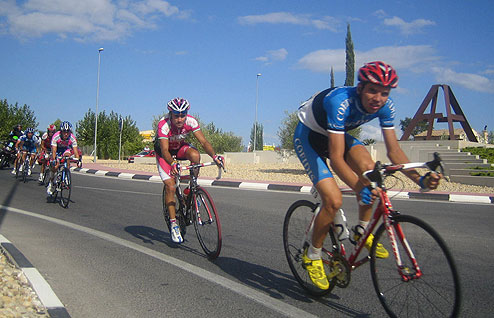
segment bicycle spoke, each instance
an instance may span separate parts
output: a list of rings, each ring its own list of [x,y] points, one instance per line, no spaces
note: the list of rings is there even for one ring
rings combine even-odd
[[[309,244],[306,240],[306,233],[308,226],[313,218],[316,205],[310,201],[300,200],[291,205],[285,217],[283,228],[283,240],[285,252],[289,266],[294,276],[303,289],[312,295],[317,296],[321,296],[327,294],[334,288],[335,284],[330,281],[330,286],[328,290],[322,290],[316,287],[312,282],[302,262],[302,257],[305,247]],[[330,272],[328,265],[328,254],[323,253],[323,262],[325,266],[326,273]]]
[[[456,317],[459,313],[461,298],[459,277],[452,257],[446,245],[435,230],[419,219],[409,216],[402,215],[394,217],[394,223],[395,228],[401,227],[407,242],[413,253],[409,253],[406,244],[398,239],[396,247],[403,263],[403,270],[407,274],[408,282],[399,274],[394,252],[386,259],[379,259],[375,257],[375,248],[379,242],[389,251],[393,251],[389,239],[383,225],[379,228],[375,235],[373,247],[371,251],[371,273],[376,292],[387,313],[392,317],[404,316],[409,317]],[[421,271],[421,277],[415,277],[416,270],[410,255],[413,255]]]
[[[194,226],[199,241],[204,251],[211,260],[218,257],[220,253],[222,241],[221,230],[221,226],[215,206],[209,194],[203,189],[199,187],[193,195],[193,202],[192,213],[197,213],[193,219],[194,221]]]

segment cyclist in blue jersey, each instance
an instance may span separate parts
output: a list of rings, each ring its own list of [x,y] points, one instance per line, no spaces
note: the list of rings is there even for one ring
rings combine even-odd
[[[377,118],[380,123],[388,157],[394,165],[410,162],[399,146],[394,128],[395,107],[392,100],[389,96],[391,89],[397,87],[398,77],[394,69],[386,63],[377,61],[365,64],[358,72],[359,84],[355,87],[341,87],[331,88],[318,93],[302,104],[298,111],[299,122],[294,135],[294,144],[295,150],[309,177],[315,186],[322,200],[321,210],[315,219],[311,245],[304,251],[303,262],[313,283],[320,289],[329,289],[329,284],[321,259],[321,248],[336,213],[342,205],[342,195],[327,164],[328,158],[332,169],[356,194],[359,205],[359,224],[352,228],[351,242],[355,243],[364,233],[372,215],[372,205],[378,194],[377,190],[371,190],[369,181],[362,177],[362,173],[373,169],[375,164],[362,142],[351,136],[348,131]],[[421,176],[413,168],[404,173],[423,189],[436,189],[441,178],[439,174],[428,174]],[[379,243],[375,256],[386,259],[390,253]],[[373,237],[371,234],[364,246],[368,249],[372,246]]]
[[[33,128],[27,128],[24,134],[17,140],[16,144],[16,148],[19,150],[17,160],[18,165],[23,163],[26,158],[27,154],[30,153],[30,164],[28,170],[28,175],[31,175],[31,168],[34,164],[35,157],[37,152],[40,148],[40,140],[36,135],[35,137],[35,132]],[[15,173],[15,165],[14,169],[12,173]],[[23,168],[21,164],[20,169]]]

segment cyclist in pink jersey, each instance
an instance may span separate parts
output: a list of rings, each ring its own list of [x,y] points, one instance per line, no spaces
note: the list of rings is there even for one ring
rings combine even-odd
[[[176,98],[171,100],[167,103],[168,115],[161,119],[158,124],[154,146],[156,154],[157,165],[160,176],[166,187],[165,196],[165,203],[168,208],[170,219],[170,233],[172,241],[176,243],[182,243],[183,241],[175,215],[175,178],[171,177],[178,173],[178,160],[189,160],[193,164],[200,163],[200,154],[198,150],[184,141],[187,136],[191,131],[208,155],[211,156],[218,166],[222,166],[224,161],[222,157],[216,155],[214,149],[206,139],[200,128],[198,121],[193,117],[187,114],[190,107],[189,103],[186,99]]]
[[[53,180],[55,173],[59,166],[60,162],[57,156],[62,157],[69,157],[73,155],[78,159],[80,159],[76,138],[72,133],[72,126],[70,122],[65,121],[60,124],[60,131],[56,132],[53,136],[51,142],[50,175],[50,179],[49,184],[47,187],[47,195],[51,196],[53,192]]]

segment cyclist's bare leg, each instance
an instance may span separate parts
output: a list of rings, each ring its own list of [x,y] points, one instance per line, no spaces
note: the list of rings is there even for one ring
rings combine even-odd
[[[165,193],[165,205],[167,206],[170,219],[175,219],[176,217],[176,212],[175,191],[175,180],[174,178],[170,178],[163,181],[163,182],[166,188]]]
[[[335,178],[327,178],[319,181],[316,185],[317,189],[322,201],[321,210],[314,222],[314,225],[312,237],[312,245],[316,248],[321,248],[336,213],[342,204],[342,194],[334,179]]]
[[[185,154],[185,156],[192,164],[196,164],[200,163],[200,154],[198,150],[194,148],[190,147],[191,148],[188,148]],[[196,169],[195,168],[193,172],[196,177],[198,176],[198,170]]]
[[[345,155],[345,159],[348,164],[357,175],[361,176],[363,172],[373,169],[375,164],[371,156],[365,147],[361,145],[356,145],[351,148]],[[372,205],[359,205],[359,220],[366,222],[370,221],[372,214]],[[357,201],[361,200],[357,195]]]

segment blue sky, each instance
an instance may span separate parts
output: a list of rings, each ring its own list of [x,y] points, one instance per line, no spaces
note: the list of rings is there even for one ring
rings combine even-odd
[[[192,114],[199,114],[204,122],[214,122],[217,127],[243,137],[246,145],[255,116],[257,74],[260,73],[258,119],[264,126],[265,143],[279,143],[276,134],[285,111],[295,111],[300,102],[329,86],[329,69],[334,66],[336,85],[343,85],[345,78],[345,47],[346,25],[350,22],[356,57],[356,68],[369,61],[382,60],[394,66],[400,78],[399,87],[391,93],[397,108],[397,120],[413,116],[433,83],[450,85],[472,127],[480,132],[486,124],[489,130],[494,130],[494,63],[493,58],[494,2],[490,0],[456,1],[338,1],[291,0],[279,1],[251,1],[75,0],[0,0],[0,97],[12,103],[28,104],[35,112],[41,129],[58,118],[76,123],[90,109],[95,110],[97,81],[98,49],[102,46],[101,61],[99,111],[114,112],[134,118],[140,130],[151,129],[153,116],[163,113],[166,101],[178,96],[190,99]],[[378,122],[365,126],[363,137],[379,138]],[[437,110],[446,113],[441,92]],[[446,128],[445,124],[436,124],[435,128]]]

